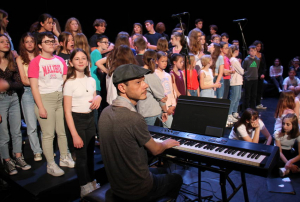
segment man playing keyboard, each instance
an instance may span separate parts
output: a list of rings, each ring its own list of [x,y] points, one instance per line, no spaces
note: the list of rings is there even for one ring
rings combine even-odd
[[[139,66],[131,64],[126,64],[116,68],[113,75],[113,82],[117,89],[118,97],[114,100],[112,104],[104,109],[101,114],[98,125],[100,133],[100,138],[101,152],[108,179],[110,183],[113,194],[122,199],[133,201],[144,201],[142,202],[152,201],[163,196],[168,196],[176,200],[182,184],[182,177],[174,173],[167,174],[165,171],[162,175],[161,169],[148,167],[147,150],[154,155],[158,155],[167,149],[175,146],[179,146],[179,142],[171,139],[166,140],[160,143],[155,142],[148,131],[148,127],[143,117],[136,110],[136,105],[139,100],[146,99],[146,90],[148,86],[144,81],[144,75],[149,73],[150,71]]]

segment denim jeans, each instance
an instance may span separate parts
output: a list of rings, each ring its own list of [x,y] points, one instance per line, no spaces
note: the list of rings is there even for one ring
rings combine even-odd
[[[163,124],[163,127],[166,128],[171,128],[172,123],[173,119],[173,115],[171,114],[172,115],[168,115],[167,121]]]
[[[21,103],[23,115],[27,126],[27,133],[30,145],[31,148],[34,154],[41,153],[42,153],[42,149],[41,148],[37,131],[37,120],[36,116],[34,112],[34,107],[35,105],[34,100],[31,89],[30,87],[24,87],[24,92],[21,99]]]
[[[221,87],[216,89],[215,94],[216,98],[222,99],[224,94],[224,87],[223,76],[220,81],[221,85]],[[217,76],[215,76],[213,80],[214,84],[216,82]]]
[[[227,114],[232,115],[233,112],[238,112],[238,108],[241,97],[241,93],[242,85],[237,85],[235,86],[230,86],[230,98],[231,102],[230,104],[229,113]]]
[[[201,90],[200,95],[200,97],[206,97],[215,98],[214,92],[215,92],[212,88],[210,89],[205,89]]]
[[[188,89],[189,93],[190,91],[191,96],[196,96],[197,98],[197,90],[192,90]]]
[[[10,158],[9,151],[9,145],[10,137],[9,133],[10,131],[12,141],[13,153],[21,153],[22,151],[22,144],[21,121],[21,113],[20,108],[19,99],[16,93],[13,93],[11,96],[6,94],[0,94],[0,114],[2,117],[2,121],[0,124],[0,152],[1,158],[5,159],[9,159]],[[10,127],[8,130],[8,122]]]
[[[147,124],[147,125],[151,125],[154,126],[155,122],[158,117],[161,117],[161,114],[158,115],[150,117],[146,117],[144,118]]]

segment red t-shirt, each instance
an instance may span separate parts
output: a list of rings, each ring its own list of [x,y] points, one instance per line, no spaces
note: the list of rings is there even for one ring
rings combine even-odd
[[[187,70],[187,89],[192,90],[197,90],[199,87],[199,82],[197,77],[198,75],[196,70],[194,68],[191,73],[190,75],[190,70]],[[183,72],[185,75],[185,70]]]

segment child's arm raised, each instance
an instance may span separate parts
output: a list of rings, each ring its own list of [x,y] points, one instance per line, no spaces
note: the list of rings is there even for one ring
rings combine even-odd
[[[104,58],[102,58],[95,63],[98,68],[100,68],[100,70],[106,73],[107,75],[108,73],[108,68],[107,68],[103,65],[106,63],[107,59],[105,56]]]

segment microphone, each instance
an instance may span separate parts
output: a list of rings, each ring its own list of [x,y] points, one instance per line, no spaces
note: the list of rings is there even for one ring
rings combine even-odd
[[[174,14],[170,17],[174,18],[178,17],[177,18],[181,16],[189,14],[188,15],[190,14],[187,12],[182,12],[184,13]]]
[[[235,22],[246,21],[248,19],[246,18],[242,18],[244,19],[238,19],[232,21]]]

